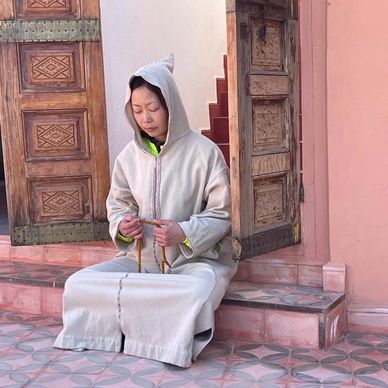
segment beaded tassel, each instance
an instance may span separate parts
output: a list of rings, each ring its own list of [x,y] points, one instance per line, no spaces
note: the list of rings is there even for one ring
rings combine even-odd
[[[138,273],[141,273],[142,267],[142,258],[141,254],[142,248],[142,239],[138,239],[137,242],[136,246],[137,250],[138,260]]]
[[[137,247],[138,263],[138,270],[139,274],[141,272],[142,264],[142,258],[141,254],[142,246],[142,240],[138,238],[136,246]],[[164,274],[165,272],[165,267],[166,263],[170,268],[170,265],[167,260],[166,255],[165,247],[162,247],[162,254],[161,269],[161,273]],[[148,221],[144,219],[140,219],[141,224],[146,224],[151,225],[157,227],[161,227],[159,223],[151,221]]]

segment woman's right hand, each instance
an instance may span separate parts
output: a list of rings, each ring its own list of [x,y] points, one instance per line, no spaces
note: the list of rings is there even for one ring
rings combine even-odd
[[[130,216],[125,216],[122,220],[119,225],[119,230],[121,234],[125,237],[130,237],[136,239],[141,239],[143,234],[143,225],[138,218]]]

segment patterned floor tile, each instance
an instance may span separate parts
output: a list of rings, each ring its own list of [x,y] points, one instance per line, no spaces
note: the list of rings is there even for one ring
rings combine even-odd
[[[161,377],[155,376],[144,377],[138,376],[124,375],[118,376],[114,374],[105,373],[94,383],[93,388],[97,388],[108,387],[117,388],[140,387],[153,388],[160,387],[162,383]]]
[[[0,386],[4,388],[6,387],[19,388],[26,386],[26,384],[32,381],[36,375],[35,373],[30,373],[32,374],[13,372],[8,373],[4,372],[0,372]]]
[[[29,315],[0,312],[0,387],[44,388],[91,387],[97,388],[104,387],[126,388],[131,387],[168,387],[245,388],[255,387],[264,388],[301,388],[388,387],[388,336],[352,333],[347,335],[345,341],[325,351],[279,346],[243,341],[226,341],[214,340],[209,344],[190,368],[180,368],[159,362],[126,355],[120,353],[96,351],[74,352],[53,348],[52,344],[61,327],[57,319]]]
[[[348,353],[342,350],[336,348],[332,348],[326,351],[320,350],[299,348],[295,348],[290,351],[290,359],[292,365],[297,364],[304,363],[312,363],[333,364],[344,363],[348,364],[350,362],[350,358]]]
[[[12,373],[29,374],[33,373],[37,374],[39,372],[50,363],[54,361],[57,356],[37,353],[13,353],[4,354],[0,355],[0,373]]]
[[[191,367],[186,369],[181,368],[170,365],[167,367],[166,372],[163,377],[163,382],[173,382],[178,383],[179,381],[180,386],[190,386],[191,383],[194,386],[218,386],[220,383],[214,380],[221,380],[224,378],[227,368],[226,360],[198,360],[197,362],[193,363]]]
[[[157,387],[162,388],[173,388],[177,387],[192,388],[196,388],[200,387],[205,388],[218,388],[223,387],[223,379],[217,380],[200,380],[188,381],[182,378],[183,379],[176,378],[173,378],[169,379],[163,379],[159,386]]]
[[[305,363],[291,368],[290,373],[290,383],[302,383],[329,385],[337,385],[343,387],[352,387],[354,382],[353,375],[350,369],[334,364],[310,363]]]
[[[96,375],[86,375],[72,374],[70,375],[65,373],[63,374],[58,374],[44,373],[38,377],[28,384],[28,388],[49,388],[58,387],[63,388],[88,387],[92,387],[97,377]]]
[[[271,286],[264,284],[239,281],[232,281],[226,295],[226,299],[236,300],[260,304],[264,302],[276,304],[279,308],[282,307],[286,309],[292,308],[298,311],[298,308],[311,307],[320,310],[325,310],[334,302],[343,298],[343,294],[334,292],[328,292],[312,287],[305,286],[305,287],[289,285],[283,285]]]
[[[93,352],[88,351],[86,352],[67,352],[61,355],[53,362],[48,366],[47,371],[49,373],[74,374],[80,375],[101,374],[112,360],[114,356],[114,354],[107,352],[103,354],[96,354]]]
[[[370,358],[367,365],[365,362],[359,362],[355,360],[351,360],[351,365],[355,381],[358,385],[363,384],[368,384],[372,387],[388,387],[388,370],[383,367],[377,360]]]
[[[261,383],[284,384],[288,383],[289,379],[287,368],[275,362],[255,360],[254,360],[240,362],[236,361],[231,364],[224,380],[235,381],[242,381],[254,383]]]
[[[290,352],[289,348],[283,346],[267,344],[251,343],[244,341],[237,341],[231,357],[233,359],[240,359],[241,361],[248,360],[246,361],[260,360],[266,362],[273,362],[283,366],[288,367],[290,360]]]
[[[223,341],[215,339],[209,344],[205,348],[200,354],[197,361],[204,360],[226,359],[233,354],[234,342],[225,340]]]

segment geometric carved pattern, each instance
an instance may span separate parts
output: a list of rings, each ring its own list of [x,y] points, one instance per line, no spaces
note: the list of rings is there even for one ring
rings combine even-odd
[[[27,7],[36,8],[55,8],[60,7],[62,8],[67,6],[68,0],[28,0],[27,3]]]
[[[37,111],[23,112],[24,122],[24,132],[26,148],[27,153],[26,158],[28,161],[41,160],[87,159],[89,156],[86,148],[87,140],[87,113],[85,110],[51,111],[48,110],[44,112]]]
[[[268,100],[266,101],[252,101],[253,109],[252,125],[253,137],[253,150],[255,151],[270,150],[283,151],[288,148],[288,126],[289,119],[286,114],[283,102],[278,100]]]
[[[31,18],[36,19],[56,19],[60,18],[71,19],[79,17],[80,7],[79,0],[15,0],[16,4],[16,8],[17,18],[22,18],[27,19]]]
[[[31,57],[32,63],[32,79],[37,80],[54,79],[59,80],[68,79],[72,77],[71,71],[73,67],[72,59],[72,55],[59,55],[55,56],[50,56],[42,57],[38,56],[34,57],[34,56]]]
[[[61,191],[57,192],[53,191],[54,192],[42,192],[42,200],[43,208],[42,215],[46,216],[54,214],[77,214],[81,213],[82,204],[81,200],[81,193],[78,191]]]
[[[285,176],[277,178],[272,178],[269,180],[257,179],[253,181],[254,185],[254,224],[256,228],[261,227],[268,223],[272,223],[284,220],[285,218],[285,210],[286,202],[284,197],[286,196]]]
[[[83,67],[81,67],[81,54],[82,48],[81,43],[57,43],[53,44],[31,43],[27,43],[19,44],[19,63],[22,81],[22,90],[28,92],[59,92],[72,91],[76,92],[84,90],[84,76]]]
[[[29,181],[30,198],[32,211],[32,220],[33,224],[40,224],[55,221],[91,221],[93,218],[90,205],[92,199],[90,198],[91,188],[91,177],[78,177],[62,176],[58,176],[52,177],[36,177]]]
[[[284,47],[282,38],[283,34],[283,25],[281,22],[272,20],[266,20],[264,26],[262,20],[255,22],[252,23],[252,65],[255,69],[272,70],[282,70],[283,68]]]
[[[55,125],[38,125],[37,130],[38,140],[37,138],[38,147],[41,148],[67,146],[74,146],[76,143],[75,133],[76,129],[73,124],[67,125],[53,124]]]

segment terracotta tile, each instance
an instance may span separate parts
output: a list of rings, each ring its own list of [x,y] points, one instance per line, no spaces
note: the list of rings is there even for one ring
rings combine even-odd
[[[318,287],[322,287],[323,282],[322,277],[322,266],[317,266],[298,264],[298,284],[302,285]]]
[[[117,253],[117,250],[108,249],[106,250],[101,250],[97,251],[93,249],[83,249],[81,253],[81,267],[85,267],[105,261],[107,261],[113,259]]]
[[[345,265],[346,264],[340,263],[329,262],[323,265],[323,289],[326,291],[345,292],[345,276],[346,272]]]
[[[342,302],[326,315],[325,320],[325,348],[327,349],[334,344],[338,343],[342,341],[347,331],[347,315],[345,302]]]
[[[43,314],[50,316],[60,317],[62,316],[63,288],[42,288],[41,293],[41,310]]]
[[[11,256],[11,248],[9,244],[5,244],[0,241],[0,260],[10,260]]]
[[[21,261],[33,263],[41,263],[45,255],[45,250],[44,246],[11,246],[11,261]]]
[[[366,312],[348,310],[348,329],[350,332],[371,333],[375,333],[388,334],[388,315],[385,311],[380,313],[377,311],[364,311]]]
[[[296,264],[273,264],[257,262],[258,261],[251,261],[247,262],[247,276],[247,280],[254,282],[272,283],[291,284],[297,284],[297,280],[298,272]]]
[[[262,341],[264,332],[264,310],[252,308],[247,308],[231,305],[221,305],[219,309],[217,310],[215,319],[216,325],[215,336],[218,338],[236,339],[247,340]]]
[[[2,300],[1,307],[5,309],[5,310],[10,309],[13,311],[17,311],[26,313],[37,314],[41,314],[41,291],[40,287],[31,287],[23,285],[4,284],[4,283],[0,285]]]
[[[309,314],[283,311],[265,310],[265,331],[264,342],[269,343],[278,343],[289,346],[303,346],[315,348],[319,348],[319,319],[318,314]]]
[[[51,246],[44,246],[45,248],[44,262],[52,264],[58,264],[74,266],[81,266],[81,248],[78,246],[62,246],[59,244],[54,244]]]

